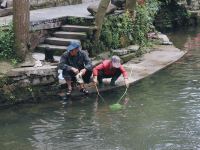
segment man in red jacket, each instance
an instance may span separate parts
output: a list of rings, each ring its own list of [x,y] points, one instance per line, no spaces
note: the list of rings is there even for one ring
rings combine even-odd
[[[100,64],[96,66],[93,70],[93,79],[95,83],[99,82],[99,86],[102,87],[103,83],[103,78],[111,78],[111,80],[110,85],[113,86],[115,85],[115,81],[118,79],[121,74],[123,74],[124,79],[126,87],[130,86],[129,85],[128,79],[128,75],[126,71],[123,66],[122,66],[120,62],[120,58],[117,56],[112,56],[112,59],[110,60],[105,60]]]

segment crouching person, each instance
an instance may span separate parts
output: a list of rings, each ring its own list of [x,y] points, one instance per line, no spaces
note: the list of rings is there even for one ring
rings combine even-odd
[[[88,94],[88,92],[85,87],[84,84],[85,83],[89,83],[92,73],[92,63],[86,52],[81,50],[81,46],[80,43],[76,42],[71,42],[69,46],[67,47],[67,51],[62,55],[60,61],[59,68],[63,70],[63,76],[66,82],[67,86],[67,95],[71,95],[72,89],[72,82],[78,82],[80,86],[80,92],[82,92],[84,94]]]
[[[104,86],[103,85],[103,78],[111,78],[110,86],[114,86],[116,81],[119,77],[122,73],[123,74],[124,80],[126,87],[130,86],[129,85],[128,79],[128,75],[126,71],[123,66],[122,66],[120,62],[120,58],[117,56],[112,56],[111,60],[105,60],[100,64],[96,66],[93,70],[93,80],[96,84],[98,82],[100,87]]]

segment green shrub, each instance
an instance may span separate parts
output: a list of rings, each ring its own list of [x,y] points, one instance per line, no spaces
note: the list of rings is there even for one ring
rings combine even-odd
[[[137,44],[143,47],[149,46],[149,43],[147,34],[153,29],[154,29],[153,24],[154,18],[159,8],[160,4],[157,0],[147,0],[145,5],[137,5],[136,12],[136,17],[134,21],[134,18],[127,12],[122,14],[116,15],[110,15],[106,16],[103,24],[100,39],[98,43],[86,42],[84,47],[85,47],[91,51],[96,53],[97,54],[103,51],[104,51],[126,47],[133,44]],[[141,49],[141,53],[143,53],[143,49]]]
[[[0,27],[0,59],[10,60],[17,57],[16,56],[16,55],[13,49],[14,45],[14,37],[13,26],[10,24],[9,26],[5,28],[6,27],[2,28],[4,27]]]
[[[128,12],[125,13],[117,16],[113,15],[106,17],[103,25],[100,40],[104,43],[106,47],[114,49],[122,47],[126,45],[127,45],[131,44],[133,39],[132,35],[133,33],[133,28],[134,24],[133,20],[130,16]],[[126,38],[126,39],[124,38],[125,36]],[[125,43],[123,42],[126,41]]]
[[[12,65],[16,65],[17,64],[21,61],[14,50],[14,38],[13,25],[11,24],[6,27],[0,27],[0,60],[11,62]]]
[[[102,52],[103,51],[107,51],[107,49],[102,41],[99,41],[98,43],[91,40],[84,40],[86,41],[82,41],[82,47],[85,51],[85,49],[88,50],[88,51],[90,55],[90,57],[92,57]]]
[[[135,43],[136,43],[142,46],[146,46],[148,41],[147,33],[150,32],[151,21],[149,15],[148,10],[145,6],[141,5],[143,6],[138,6],[137,8],[137,12],[136,19],[134,27],[134,37],[133,35],[134,39]]]
[[[182,26],[186,26],[188,25],[190,16],[185,7],[179,5],[176,1],[172,1],[168,2],[169,1],[165,1],[161,3],[161,6],[159,10],[155,20],[154,23],[157,29],[163,32],[166,32],[179,27]]]
[[[152,0],[151,2],[149,1],[148,0],[146,5],[137,5],[136,12],[136,17],[134,22],[133,18],[130,16],[129,12],[127,12],[121,15],[111,15],[106,17],[103,25],[100,40],[104,43],[105,47],[107,47],[110,49],[115,49],[125,47],[132,44],[137,44],[144,47],[149,45],[148,36],[147,38],[147,33],[151,31],[153,27],[153,23],[154,17],[159,7],[159,3],[157,0]]]

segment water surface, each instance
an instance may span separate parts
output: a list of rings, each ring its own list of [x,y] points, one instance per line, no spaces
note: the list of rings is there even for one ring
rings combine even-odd
[[[200,149],[200,66],[200,34],[200,29],[190,29],[170,34],[169,36],[176,46],[182,49],[190,49],[189,53],[181,60],[164,70],[159,72],[152,76],[145,79],[130,87],[129,91],[126,97],[123,101],[125,104],[125,109],[118,111],[111,111],[108,106],[115,103],[123,93],[124,88],[115,91],[103,94],[106,102],[96,98],[96,96],[82,99],[78,101],[73,101],[66,104],[60,99],[52,99],[52,101],[39,104],[31,104],[0,111],[0,149],[5,150],[72,150],[142,150],[146,149],[151,150],[161,150],[178,149],[182,150],[195,149]]]

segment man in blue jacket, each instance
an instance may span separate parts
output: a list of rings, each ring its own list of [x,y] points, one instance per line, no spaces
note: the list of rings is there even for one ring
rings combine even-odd
[[[82,92],[84,94],[88,94],[88,91],[85,89],[84,84],[85,83],[89,83],[92,74],[92,70],[93,68],[92,63],[86,52],[80,49],[81,47],[80,43],[76,42],[71,42],[71,44],[67,47],[67,51],[62,55],[60,61],[59,68],[63,70],[63,76],[66,82],[67,86],[67,95],[70,95],[72,91],[72,82],[77,82],[77,79],[80,86],[80,92]]]

